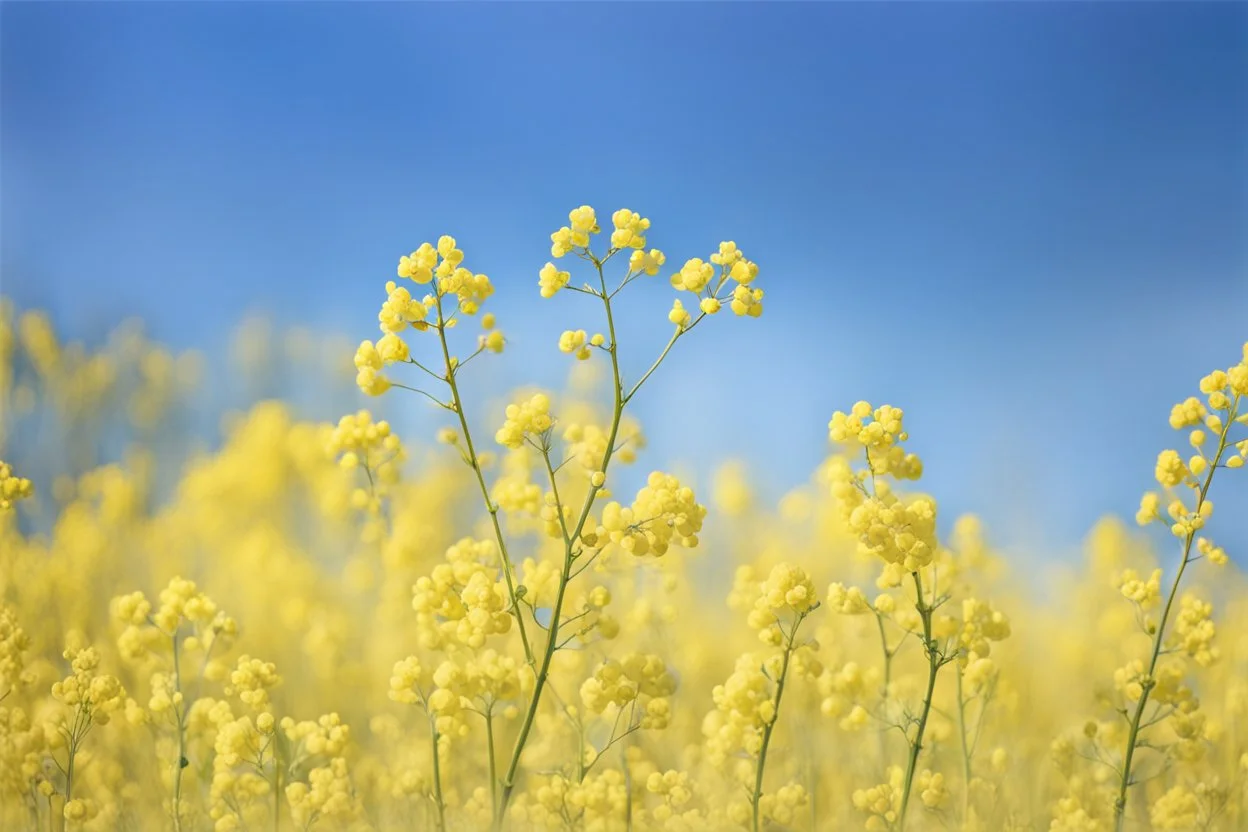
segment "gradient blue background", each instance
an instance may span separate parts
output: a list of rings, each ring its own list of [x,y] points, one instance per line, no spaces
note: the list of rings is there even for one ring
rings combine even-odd
[[[715,319],[677,354],[639,403],[657,464],[680,459],[697,469],[730,454],[754,461],[762,488],[773,495],[803,480],[825,450],[828,415],[860,398],[902,404],[944,512],[981,511],[998,541],[1034,556],[1062,557],[1103,512],[1133,513],[1160,448],[1177,441],[1165,419],[1206,370],[1233,362],[1248,334],[1248,8],[1242,4],[391,4],[4,4],[0,7],[1,291],[23,307],[46,306],[67,335],[93,340],[120,318],[139,313],[160,340],[219,353],[245,312],[359,338],[374,337],[376,311],[399,254],[449,232],[499,287],[494,307],[515,348],[483,372],[489,381],[559,383],[566,359],[553,350],[560,329],[602,326],[579,295],[541,302],[535,273],[549,257],[548,236],[577,204],[634,208],[653,219],[651,241],[678,263],[733,238],[760,267],[767,308],[762,320]],[[671,292],[659,278],[638,290],[621,343],[634,378],[665,341]],[[1248,487],[1227,488],[1222,538],[1246,555]]]

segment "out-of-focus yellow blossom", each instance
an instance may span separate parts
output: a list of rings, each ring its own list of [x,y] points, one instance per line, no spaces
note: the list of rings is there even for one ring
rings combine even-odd
[[[281,678],[276,671],[276,666],[271,662],[267,662],[244,655],[239,658],[236,668],[230,675],[229,684],[225,689],[226,695],[236,695],[245,704],[256,710],[266,709],[269,704],[269,690],[281,682]]]
[[[696,501],[693,476],[628,471],[647,446],[631,400],[672,349],[706,316],[755,313],[757,269],[731,241],[679,268],[680,329],[653,345],[634,343],[615,294],[637,280],[637,298],[660,288],[641,278],[668,267],[649,223],[630,209],[613,213],[607,249],[594,211],[581,207],[551,240],[587,277],[564,297],[598,318],[560,339],[568,355],[603,349],[569,384],[556,395],[495,391],[513,398],[495,453],[482,453],[491,404],[462,373],[506,342],[486,304],[494,288],[448,236],[404,256],[377,315],[382,332],[356,350],[355,372],[365,392],[412,388],[390,419],[408,424],[407,402],[430,402],[437,419],[405,444],[382,415],[357,411],[331,425],[298,419],[284,403],[266,400],[222,420],[222,441],[198,447],[189,414],[205,403],[182,378],[182,360],[127,331],[97,348],[59,338],[46,316],[0,304],[0,437],[7,508],[26,492],[13,470],[50,485],[47,497],[0,515],[0,828],[72,830],[417,829],[684,830],[1068,830],[1163,829],[1238,829],[1248,821],[1247,593],[1225,528],[1236,529],[1235,473],[1248,453],[1248,358],[1205,375],[1196,396],[1171,409],[1177,449],[1161,455],[1136,520],[1168,529],[1156,542],[1110,519],[1096,524],[1077,563],[1030,553],[1010,563],[990,545],[988,524],[964,514],[943,537],[935,497],[915,489],[924,467],[908,449],[911,414],[862,402],[830,420],[831,454],[773,506],[745,466],[716,469],[709,510]],[[305,380],[348,402],[351,344],[324,339],[325,365],[314,333],[283,334],[255,324],[244,335],[247,396],[294,393]],[[572,282],[551,264],[539,282],[548,297]],[[715,417],[693,402],[677,415],[684,426]],[[479,313],[457,358],[456,325]]]
[[[31,481],[15,475],[10,465],[0,460],[0,511],[10,510],[16,502],[33,497],[34,490]]]

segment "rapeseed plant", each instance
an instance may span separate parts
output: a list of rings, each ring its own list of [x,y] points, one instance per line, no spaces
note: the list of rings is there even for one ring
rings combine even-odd
[[[327,368],[305,333],[286,342],[248,326],[237,351],[239,380],[313,378],[336,407],[332,421],[302,420],[291,405],[268,399],[224,419],[221,446],[201,452],[181,414],[206,407],[194,385],[203,358],[167,352],[127,323],[99,350],[61,341],[47,316],[0,303],[0,531],[0,828],[19,830],[631,830],[1236,830],[1248,820],[1248,592],[1215,531],[1236,509],[1212,498],[1248,459],[1248,355],[1207,377],[1169,416],[1192,450],[1162,452],[1136,520],[1166,525],[1176,560],[1159,563],[1152,541],[1107,518],[1088,534],[1085,562],[1056,577],[1054,599],[1034,591],[1037,575],[999,556],[977,516],[954,517],[942,536],[936,497],[917,490],[925,469],[906,443],[925,415],[861,401],[830,418],[830,449],[809,482],[762,506],[741,463],[726,460],[706,492],[671,471],[652,470],[624,493],[647,442],[632,406],[675,349],[710,318],[760,316],[759,268],[732,241],[671,267],[644,216],[622,208],[606,222],[582,205],[551,236],[551,261],[534,267],[542,300],[583,304],[551,344],[573,368],[566,389],[511,389],[505,408],[469,400],[465,374],[509,347],[490,277],[469,270],[459,242],[447,235],[403,255],[378,312],[379,335]],[[676,295],[654,308],[671,333],[662,344],[620,344],[620,293],[653,294],[661,272]],[[399,396],[431,406],[439,422],[426,435],[405,435],[383,416]]]

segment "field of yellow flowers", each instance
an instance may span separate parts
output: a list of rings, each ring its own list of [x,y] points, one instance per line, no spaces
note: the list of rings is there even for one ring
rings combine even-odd
[[[540,302],[563,302],[586,327],[550,336],[577,372],[565,391],[516,390],[504,412],[465,397],[464,378],[507,346],[505,309],[493,309],[491,282],[448,235],[402,256],[377,315],[381,331],[355,348],[356,385],[370,396],[406,396],[441,414],[436,436],[402,436],[364,409],[326,425],[299,421],[282,401],[264,401],[231,421],[220,448],[200,450],[186,398],[202,368],[124,328],[96,352],[61,341],[43,314],[2,307],[0,326],[0,476],[0,829],[7,830],[919,830],[1248,830],[1248,591],[1217,539],[1218,522],[1242,523],[1243,510],[1215,511],[1220,480],[1239,477],[1248,453],[1248,344],[1221,369],[1193,367],[1191,390],[1174,390],[1175,449],[1159,449],[1154,484],[1143,483],[1137,529],[1107,518],[1089,533],[1084,564],[1046,597],[996,553],[975,516],[958,517],[937,537],[938,496],[922,492],[923,463],[906,445],[924,414],[846,397],[828,424],[829,450],[810,482],[772,507],[756,504],[742,468],[726,464],[704,494],[645,460],[645,436],[631,409],[672,350],[697,352],[704,327],[732,327],[748,349],[751,319],[763,313],[766,273],[730,241],[703,258],[673,260],[651,244],[649,221],[625,208],[603,218],[583,205],[551,237],[551,263],[533,265]],[[618,296],[655,280],[671,284],[670,340],[656,344],[617,342]],[[632,378],[620,370],[625,352],[650,368]]]

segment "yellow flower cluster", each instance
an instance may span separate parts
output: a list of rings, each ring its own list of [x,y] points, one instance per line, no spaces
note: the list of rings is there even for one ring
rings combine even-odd
[[[33,497],[34,490],[31,481],[15,475],[10,465],[0,460],[0,511],[10,510],[16,502]]]
[[[495,435],[496,443],[513,449],[521,447],[528,437],[542,435],[554,425],[554,420],[550,412],[550,398],[545,394],[538,392],[525,401],[508,405],[505,415],[505,421]]]
[[[867,707],[874,704],[873,699],[879,688],[879,671],[873,668],[864,668],[854,661],[849,661],[837,671],[827,667],[817,679],[817,688],[823,698],[820,704],[820,710],[825,716],[838,719],[841,729],[847,731],[861,730],[869,724],[870,716]]]
[[[839,582],[834,582],[829,587],[827,596],[830,607],[836,612],[843,615],[859,615],[868,613],[872,611],[872,606],[861,589],[854,586],[847,587]]]
[[[539,288],[542,298],[551,298],[561,289],[565,287],[570,281],[570,272],[558,270],[553,263],[548,263],[539,271]],[[555,254],[557,258],[561,254]]]
[[[1002,612],[993,608],[989,603],[972,598],[965,598],[962,603],[963,616],[959,639],[961,646],[971,654],[980,657],[987,657],[991,651],[990,642],[1001,641],[1009,637],[1012,631],[1008,617]]]
[[[385,284],[387,297],[377,314],[382,337],[375,343],[366,339],[358,346],[353,360],[357,371],[356,384],[366,395],[379,396],[391,388],[393,382],[381,372],[388,365],[399,363],[421,364],[412,358],[411,349],[400,335],[409,328],[420,333],[435,330],[445,339],[445,330],[455,326],[459,315],[475,316],[495,289],[487,275],[475,273],[462,266],[464,254],[453,237],[445,235],[438,239],[436,246],[426,242],[408,255],[400,257],[396,275],[420,286],[434,283],[434,291],[416,299],[409,288],[392,280]],[[497,330],[494,316],[488,314],[482,317],[482,328],[487,331],[478,339],[478,351],[502,352],[505,342],[503,334]],[[454,309],[446,309],[444,305],[453,299]],[[455,364],[447,355],[448,363]]]
[[[562,435],[570,458],[574,459],[583,469],[591,473],[603,473],[598,470],[607,449],[609,436],[598,424],[567,423]],[[622,420],[617,436],[616,449],[612,457],[613,463],[630,464],[636,461],[638,451],[645,448],[646,440],[638,424],[629,420]],[[600,492],[600,496],[610,496]]]
[[[663,556],[674,543],[686,548],[696,548],[706,511],[705,506],[697,503],[692,489],[683,485],[673,476],[656,471],[650,474],[645,485],[638,492],[631,506],[626,507],[613,500],[604,506],[600,525],[585,539],[588,545],[600,545],[609,540],[634,556]]]
[[[1220,650],[1213,642],[1217,629],[1211,618],[1213,607],[1211,603],[1201,600],[1190,594],[1184,594],[1180,601],[1180,607],[1174,622],[1174,634],[1177,648],[1189,655],[1201,666],[1208,666],[1219,658]]]
[[[277,674],[275,664],[243,655],[238,660],[236,668],[229,674],[229,684],[225,689],[226,695],[235,695],[245,704],[255,710],[265,710],[269,705],[269,690],[281,682],[281,677]]]
[[[671,277],[671,285],[679,291],[687,291],[694,295],[699,316],[695,320],[679,298],[674,301],[668,320],[682,330],[689,329],[705,316],[716,314],[726,303],[737,316],[759,317],[762,312],[763,290],[751,287],[758,273],[758,265],[745,258],[733,241],[720,242],[719,250],[710,256],[707,262],[698,257],[687,260],[680,270]],[[637,261],[639,266],[650,266],[647,262]],[[664,260],[658,259],[656,265],[661,265]]]
[[[308,772],[309,783],[298,782],[287,785],[285,792],[292,819],[300,828],[308,829],[316,822],[323,819],[338,822],[358,817],[363,813],[353,792],[353,786],[347,772],[347,764],[345,759],[338,757],[332,760],[329,765],[316,768]]]
[[[496,569],[486,564],[497,561],[496,547],[493,541],[465,538],[448,548],[445,562],[435,566],[429,575],[420,577],[413,586],[412,608],[418,613],[418,632],[422,642],[431,648],[440,646],[450,639],[471,648],[482,647],[488,636],[507,633],[511,627],[512,619],[507,609],[508,595],[505,583],[497,579]]]
[[[600,230],[594,209],[585,204],[569,212],[569,225],[562,227],[551,235],[551,254],[556,258],[560,258],[579,249],[587,249],[590,242],[590,235],[599,233]]]
[[[319,717],[316,721],[309,720],[297,721],[290,717],[283,718],[280,723],[281,730],[293,747],[300,747],[309,755],[320,755],[328,757],[339,757],[347,750],[350,740],[350,730],[337,713],[331,713]]]
[[[776,718],[776,710],[769,678],[757,655],[744,654],[737,659],[733,673],[721,684],[712,688],[712,698],[716,709],[708,714],[702,725],[708,751],[714,759],[723,760],[740,751],[756,756],[761,749],[763,728]]]
[[[586,360],[591,356],[590,347],[602,347],[605,342],[605,338],[602,334],[597,333],[591,337],[587,336],[585,330],[579,330],[573,331],[569,330],[562,333],[559,340],[559,348],[561,352],[572,354],[579,360]]]
[[[782,623],[794,615],[803,616],[819,604],[819,600],[812,581],[804,569],[790,563],[781,563],[774,567],[766,579],[758,586],[758,596],[748,617],[749,626],[759,631],[759,636],[765,643],[779,645],[783,639]]]
[[[594,670],[593,676],[585,680],[580,689],[580,696],[586,708],[592,713],[601,714],[611,705],[622,708],[635,702],[642,710],[640,722],[642,728],[665,728],[670,717],[670,705],[667,699],[675,692],[676,684],[661,656],[653,654],[629,653],[620,660],[608,659]]]
[[[13,610],[7,607],[0,607],[0,698],[6,696],[20,685],[30,684],[34,675],[25,670],[25,653],[30,647],[30,639],[20,626]]]
[[[361,410],[353,414],[344,415],[329,434],[325,445],[327,453],[345,468],[363,467],[374,471],[379,470],[389,461],[397,457],[401,450],[400,438],[391,432],[390,424],[384,420],[375,422],[369,410]]]
[[[100,658],[98,651],[90,646],[82,649],[67,649],[62,656],[70,662],[71,673],[52,686],[52,694],[55,699],[76,709],[77,713],[76,722],[80,720],[89,724],[105,725],[109,722],[112,715],[125,705],[125,691],[116,676],[98,673]]]
[[[1153,570],[1148,579],[1144,581],[1134,569],[1126,569],[1122,574],[1119,580],[1121,594],[1145,610],[1155,607],[1160,602],[1162,570],[1158,569]]]
[[[893,829],[899,817],[904,775],[902,769],[896,765],[888,768],[888,781],[865,789],[855,790],[851,797],[854,807],[867,816],[865,827],[870,832],[883,832]]]

